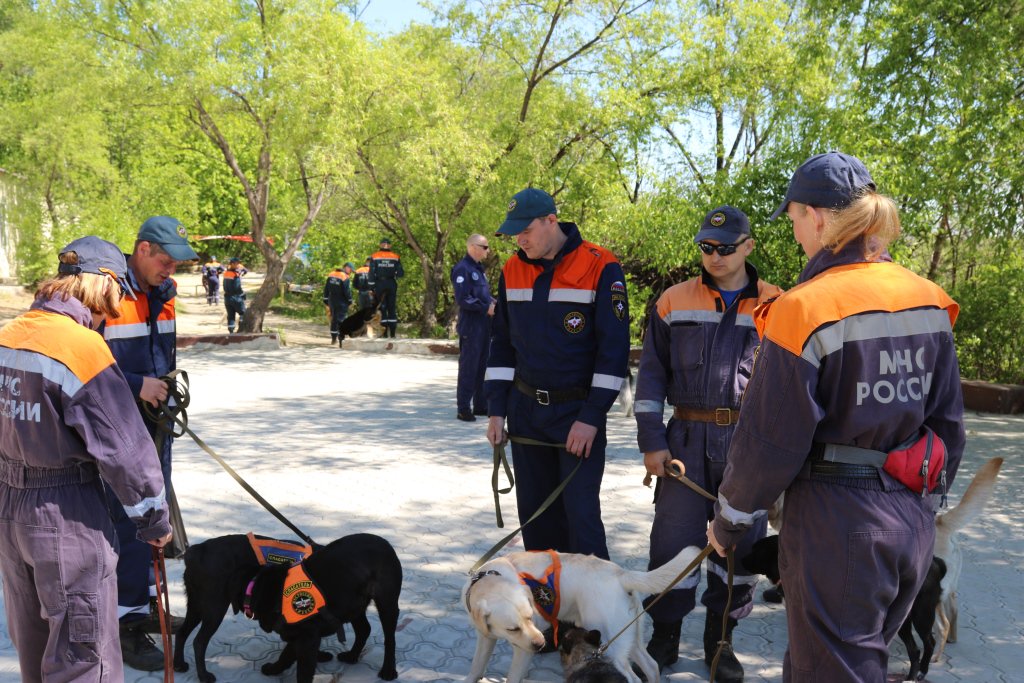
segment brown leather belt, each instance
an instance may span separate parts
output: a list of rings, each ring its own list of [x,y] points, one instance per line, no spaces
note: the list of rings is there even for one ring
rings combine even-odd
[[[514,385],[523,394],[535,400],[541,405],[549,405],[552,403],[559,403],[571,401],[586,400],[589,394],[589,390],[581,388],[554,389],[548,390],[535,388],[525,382],[517,375],[514,379]]]
[[[737,423],[739,416],[739,410],[727,408],[703,409],[676,406],[674,409],[674,417],[678,420],[693,421],[713,423],[719,426],[727,426]]]

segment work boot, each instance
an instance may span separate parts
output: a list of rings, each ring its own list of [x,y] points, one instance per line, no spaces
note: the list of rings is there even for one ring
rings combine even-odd
[[[334,345],[338,340],[338,336],[333,334],[331,336],[331,345]]]
[[[657,662],[659,669],[663,672],[678,660],[678,656],[681,627],[681,620],[665,622],[655,620],[653,623],[654,627],[653,635],[647,645],[646,649],[649,655]]]
[[[737,624],[737,620],[729,617],[726,624],[726,632],[719,656],[714,680],[718,683],[742,683],[744,675],[742,666],[736,657],[732,645],[732,631]],[[722,625],[722,615],[707,610],[704,633],[705,664],[710,668],[718,651]]]
[[[779,604],[783,602],[784,598],[784,591],[781,583],[776,586],[770,587],[763,592],[763,600],[768,603]]]
[[[150,609],[149,613],[144,619],[133,622],[129,625],[137,627],[148,633],[157,634],[161,633],[159,614],[155,598],[150,600]],[[170,617],[170,629],[172,634],[176,633],[184,621],[183,617],[176,616],[172,614]]]
[[[120,625],[120,639],[122,658],[125,665],[135,670],[151,672],[163,670],[164,666],[164,655],[147,632],[138,626],[139,621]]]

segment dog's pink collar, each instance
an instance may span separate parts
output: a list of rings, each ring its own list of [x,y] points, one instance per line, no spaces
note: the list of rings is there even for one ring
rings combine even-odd
[[[248,584],[245,591],[245,597],[243,603],[243,614],[249,619],[253,619],[254,615],[251,606],[252,595],[255,582],[253,578]]]

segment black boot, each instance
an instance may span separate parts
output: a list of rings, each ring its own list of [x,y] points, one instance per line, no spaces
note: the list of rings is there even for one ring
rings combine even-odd
[[[334,345],[338,340],[338,335],[332,333],[331,338],[331,345]]]
[[[649,655],[657,662],[659,669],[663,672],[678,660],[678,656],[681,626],[681,620],[669,622],[663,622],[655,620],[653,634],[646,648]]]
[[[742,683],[744,675],[742,667],[735,655],[732,645],[732,632],[737,623],[736,619],[729,617],[726,623],[726,631],[724,640],[722,644],[714,679],[715,683]],[[722,637],[722,615],[714,613],[709,610],[706,614],[704,634],[705,663],[710,668],[719,649],[719,642]]]

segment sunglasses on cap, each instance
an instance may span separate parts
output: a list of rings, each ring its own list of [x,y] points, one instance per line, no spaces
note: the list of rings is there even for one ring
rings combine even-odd
[[[712,255],[716,250],[720,256],[727,256],[735,253],[738,247],[751,238],[745,237],[734,244],[721,244],[715,245],[705,242],[699,242],[697,246],[706,255]]]

